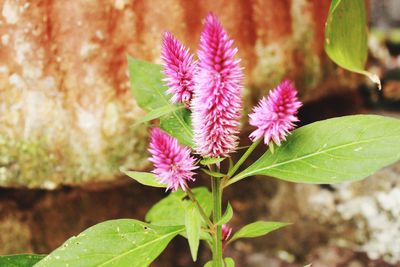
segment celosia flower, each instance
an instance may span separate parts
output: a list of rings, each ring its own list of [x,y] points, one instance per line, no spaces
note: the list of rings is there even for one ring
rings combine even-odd
[[[185,191],[187,181],[194,181],[193,175],[194,175],[193,169],[199,168],[195,164],[195,159],[190,154],[190,149],[184,146],[181,146],[176,139],[170,136],[158,128],[153,128],[151,132],[151,138],[149,151],[152,156],[149,161],[153,162],[155,168],[153,171],[160,183],[166,184],[168,189],[175,191],[180,187]]]
[[[181,102],[188,106],[192,97],[193,88],[194,84],[193,80],[193,76],[196,64],[193,59],[193,55],[190,54],[189,49],[186,48],[176,39],[169,32],[165,32],[164,35],[162,49],[162,58],[164,61],[164,74],[167,76],[164,80],[169,88],[166,93],[172,94],[171,103],[177,103]]]
[[[292,82],[285,80],[269,93],[268,98],[264,97],[253,110],[253,113],[249,114],[249,124],[258,128],[250,134],[250,139],[254,141],[264,137],[264,143],[267,144],[272,140],[275,144],[280,145],[282,140],[284,140],[289,132],[296,127],[294,123],[298,121],[297,113],[302,104],[298,101],[297,92]]]
[[[232,232],[232,228],[225,224],[223,224],[222,227],[222,241],[227,241],[229,238]]]
[[[241,94],[243,76],[241,67],[239,65],[240,60],[233,58],[238,50],[232,47],[233,43],[229,38],[226,32],[222,27],[216,16],[210,13],[206,18],[204,28],[200,40],[200,49],[198,52],[198,62],[197,71],[194,79],[195,81],[194,95],[191,107],[196,151],[203,156],[212,157],[226,156],[237,148],[237,136],[242,107]]]

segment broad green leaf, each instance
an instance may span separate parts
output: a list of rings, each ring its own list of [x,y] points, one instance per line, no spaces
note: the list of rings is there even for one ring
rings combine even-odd
[[[273,231],[288,225],[291,223],[275,222],[262,221],[258,221],[253,223],[252,223],[245,226],[235,233],[229,241],[229,243],[241,238],[250,238],[259,237],[267,234]]]
[[[170,95],[166,94],[167,89],[163,82],[162,66],[148,62],[135,59],[131,57],[128,57],[128,65],[132,90],[133,95],[136,101],[141,108],[147,111],[155,113],[161,109],[170,110],[169,114],[160,117],[160,127],[170,134],[178,139],[181,143],[189,146],[193,146],[192,136],[192,132],[190,112],[186,109],[181,109],[173,110],[174,106],[170,102]]]
[[[166,186],[165,184],[161,184],[156,178],[156,177],[153,173],[143,172],[133,171],[129,171],[122,169],[121,168],[121,172],[122,172],[131,178],[144,185],[149,186],[163,188],[167,187]]]
[[[259,175],[265,175],[293,182],[304,183],[329,184],[358,180],[366,177],[383,167],[400,159],[400,120],[387,117],[372,115],[354,115],[325,120],[313,123],[295,130],[281,147],[278,147],[273,155],[268,151],[250,166],[227,182],[231,184],[248,176]]]
[[[228,202],[227,208],[224,214],[221,219],[221,220],[216,223],[218,225],[222,225],[226,223],[231,220],[231,219],[233,215],[233,211],[232,206]]]
[[[144,116],[143,117],[138,119],[133,125],[133,127],[139,126],[138,125],[152,120],[157,119],[165,115],[167,115],[177,110],[182,109],[185,107],[181,105],[166,105],[165,106],[161,106],[161,107],[150,111]]]
[[[205,267],[212,267],[213,261],[211,260],[207,262],[204,266]]]
[[[160,127],[171,135],[177,138],[180,143],[188,146],[193,147],[193,136],[192,129],[191,114],[189,110],[185,109],[179,109],[171,113],[160,118]]]
[[[136,220],[126,219],[120,219],[103,222],[87,229],[76,237],[71,238],[38,263],[35,267],[61,267],[70,266],[77,267],[100,266],[122,266],[139,267],[148,266],[165,248],[172,239],[184,230],[184,226],[163,226],[165,227],[150,225]]]
[[[202,168],[201,170],[207,174],[213,177],[220,178],[224,177],[225,175],[221,173],[213,171],[212,171],[205,169]]]
[[[197,209],[197,208],[194,203],[189,204],[191,205],[187,205],[185,215],[185,222],[186,234],[188,241],[193,261],[197,261],[197,256],[200,240],[201,227],[202,223],[202,219],[200,214]]]
[[[201,164],[204,165],[209,165],[218,163],[222,162],[222,161],[227,158],[220,157],[216,157],[218,158],[205,158],[200,161]]]
[[[235,263],[233,259],[229,257],[228,257],[224,259],[225,267],[234,267],[235,265]]]
[[[0,256],[0,266],[3,267],[30,267],[32,266],[44,258],[46,255],[25,254],[15,254],[17,255],[12,255]]]
[[[182,190],[178,190],[178,191],[170,193],[169,195],[161,200],[152,207],[148,212],[145,217],[146,221],[156,225],[161,225],[165,226],[174,225],[185,225],[185,214],[187,205],[192,203],[188,198],[187,200],[186,195]],[[205,211],[208,216],[211,214],[212,208],[212,196],[208,189],[204,187],[199,187],[192,190],[196,198]]]
[[[162,80],[164,78],[161,65],[155,64],[145,61],[138,60],[128,56],[128,64],[129,72],[133,95],[138,105],[144,110],[149,111],[157,109],[161,107],[170,105],[170,97],[166,93],[166,87]]]
[[[380,81],[378,76],[364,70],[368,54],[367,33],[366,15],[365,0],[332,0],[327,20],[325,34],[325,50],[329,57],[337,64],[343,68],[355,72],[365,75],[370,78],[373,82],[377,83],[379,88],[381,87]]]

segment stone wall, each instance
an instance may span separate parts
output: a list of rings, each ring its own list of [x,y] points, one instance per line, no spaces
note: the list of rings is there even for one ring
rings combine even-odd
[[[351,79],[336,70],[323,53],[324,26],[330,0],[281,0],[218,1],[212,0],[197,1],[177,0],[85,0],[63,1],[39,0],[0,0],[0,186],[55,189],[60,184],[76,185],[111,180],[118,176],[120,165],[140,170],[146,168],[146,129],[129,127],[144,113],[137,106],[129,91],[126,60],[126,55],[159,63],[162,31],[170,30],[195,52],[201,27],[201,21],[209,11],[215,12],[236,42],[246,73],[247,103],[253,102],[284,77],[294,78],[304,100],[314,99],[342,88],[343,83],[352,86]]]

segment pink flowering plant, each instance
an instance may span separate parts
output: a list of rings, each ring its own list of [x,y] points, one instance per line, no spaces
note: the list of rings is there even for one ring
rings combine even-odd
[[[166,192],[166,197],[154,205],[145,216],[145,222],[129,219],[110,220],[94,226],[68,241],[39,262],[36,266],[148,266],[165,248],[174,237],[181,235],[187,239],[192,258],[196,262],[200,241],[204,242],[211,251],[212,257],[204,266],[234,266],[234,260],[223,256],[224,249],[238,239],[259,237],[289,225],[289,222],[257,221],[233,230],[229,223],[234,214],[232,206],[221,199],[225,189],[253,176],[267,176],[296,183],[329,184],[359,180],[400,158],[400,122],[396,119],[373,115],[357,115],[340,117],[317,122],[295,129],[299,120],[297,114],[302,105],[293,82],[285,79],[256,104],[248,116],[243,114],[243,104],[244,76],[235,44],[216,16],[210,13],[205,19],[196,56],[169,32],[164,33],[161,57],[164,64],[158,65],[129,57],[128,61],[133,93],[138,105],[148,113],[137,123],[151,123],[149,130],[149,160],[153,166],[152,172],[122,171],[143,185],[161,188]],[[243,163],[250,160],[256,146],[265,153],[243,168]],[[252,144],[244,150],[239,148],[240,138],[250,138]],[[249,136],[240,135],[241,127],[247,122],[252,131]],[[203,184],[210,183],[210,187],[194,187],[195,182]],[[241,157],[231,157],[240,151]]]
[[[172,192],[149,210],[145,220],[153,226],[181,227],[181,234],[187,238],[192,257],[196,262],[200,240],[205,241],[212,253],[212,259],[204,266],[234,266],[234,259],[222,257],[224,248],[239,239],[258,237],[288,225],[288,222],[259,221],[251,223],[234,232],[228,224],[233,215],[233,210],[229,203],[223,206],[222,197],[224,190],[243,179],[256,175],[263,175],[299,183],[330,184],[361,179],[384,166],[398,160],[400,144],[400,125],[398,120],[372,115],[347,116],[313,123],[295,130],[298,110],[301,106],[294,83],[289,80],[284,80],[256,105],[248,116],[248,122],[252,130],[248,137],[253,142],[235,163],[231,156],[238,151],[240,132],[243,119],[243,103],[242,99],[244,75],[234,43],[215,15],[209,14],[205,19],[197,57],[169,32],[164,33],[162,48],[162,66],[129,58],[133,92],[139,105],[149,112],[140,122],[156,120],[160,123],[150,126],[150,160],[155,167],[151,173],[124,171],[127,175],[145,185],[163,187]],[[240,168],[257,146],[264,147],[265,153],[247,168]],[[204,187],[193,188],[194,180],[206,178],[199,175],[199,171],[209,176],[211,191]]]

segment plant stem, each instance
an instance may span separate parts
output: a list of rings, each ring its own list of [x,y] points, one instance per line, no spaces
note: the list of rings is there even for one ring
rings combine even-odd
[[[213,267],[223,267],[222,250],[222,229],[221,225],[215,225],[221,218],[222,195],[221,180],[220,178],[211,177],[212,181],[213,208],[213,222],[215,226],[215,230],[213,236]]]
[[[232,177],[239,168],[249,156],[254,150],[261,141],[261,139],[260,139],[256,141],[255,141],[246,151],[235,165],[229,171],[227,175],[228,178]]]
[[[186,186],[186,193],[192,201],[193,202],[194,202],[197,207],[199,212],[203,219],[207,224],[210,230],[213,231],[214,231],[214,225],[206,214],[204,210],[197,200],[194,194],[188,186]]]

